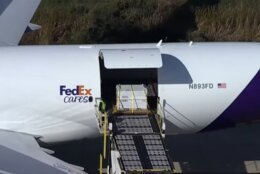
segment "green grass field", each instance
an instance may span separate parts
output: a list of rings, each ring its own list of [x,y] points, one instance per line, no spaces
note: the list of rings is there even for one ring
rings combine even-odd
[[[196,36],[200,35],[207,40],[212,41],[260,41],[260,0],[223,0],[217,5],[212,7],[202,8],[197,8],[195,13],[197,26],[198,30],[193,33],[195,37]]]
[[[148,0],[146,1],[140,0],[47,0],[43,0],[33,19],[33,22],[42,26],[41,30],[34,33],[25,34],[21,42],[23,44],[76,44],[99,43],[117,43],[140,42],[156,42],[164,37],[170,42],[194,40],[192,41],[260,41],[260,0],[197,0]]]

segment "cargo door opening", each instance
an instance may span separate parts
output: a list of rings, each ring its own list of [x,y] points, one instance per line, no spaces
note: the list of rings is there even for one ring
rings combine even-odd
[[[135,50],[101,50],[99,56],[100,69],[101,81],[101,97],[106,103],[108,109],[112,109],[118,104],[117,102],[118,96],[117,92],[120,86],[128,92],[130,87],[135,91],[140,94],[141,93],[136,91],[140,90],[143,87],[142,91],[146,93],[147,105],[149,109],[155,111],[157,107],[158,91],[158,67],[161,67],[162,65],[160,52],[156,49],[145,49],[143,50],[139,49]]]
[[[147,96],[147,101],[148,105],[151,110],[155,110],[157,106],[158,88],[158,84],[157,69],[112,69],[114,70],[107,69],[103,66],[101,65],[104,65],[101,60],[100,62],[101,72],[101,98],[105,101],[106,101],[108,109],[112,109],[117,103],[117,99],[118,95],[117,94],[118,88],[123,88],[120,90],[125,91],[129,91],[131,90],[136,91],[139,90],[135,88],[138,88],[144,92]],[[142,86],[146,89],[146,93],[144,89],[140,89],[140,86]],[[133,89],[128,89],[131,88]]]

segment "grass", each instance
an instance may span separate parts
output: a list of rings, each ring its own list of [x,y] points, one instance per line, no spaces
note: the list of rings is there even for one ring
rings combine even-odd
[[[99,0],[43,0],[33,19],[33,22],[42,26],[42,30],[32,33],[25,34],[21,42],[23,44],[74,44],[97,43],[115,43],[138,42],[156,42],[162,38],[167,37],[169,42],[182,40],[183,41],[193,40],[194,41],[260,41],[260,0],[223,0],[218,1],[208,0],[200,1],[188,0]]]
[[[97,1],[91,0],[43,0],[33,20],[33,22],[42,26],[43,28],[38,32],[26,34],[23,38],[21,44],[68,44],[99,43],[150,42],[157,42],[161,37],[159,30],[164,27],[168,19],[177,7],[183,4],[187,0],[149,0],[145,1],[141,0],[101,0]]]
[[[89,11],[94,5],[95,0],[43,0],[34,17],[32,21],[37,24],[42,26],[41,30],[34,33],[29,33],[24,36],[22,40],[22,44],[64,44],[75,43],[80,42],[80,33],[83,33],[84,28],[87,24],[87,18]]]
[[[222,0],[218,5],[204,8],[196,8],[195,12],[197,27],[198,29],[192,33],[190,37],[194,39],[195,38],[199,40],[214,41],[260,41],[260,0]]]

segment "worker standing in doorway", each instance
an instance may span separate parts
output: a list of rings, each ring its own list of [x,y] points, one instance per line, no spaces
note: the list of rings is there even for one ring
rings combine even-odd
[[[103,100],[102,99],[99,105],[99,109],[102,114],[104,114],[106,111],[106,102]]]

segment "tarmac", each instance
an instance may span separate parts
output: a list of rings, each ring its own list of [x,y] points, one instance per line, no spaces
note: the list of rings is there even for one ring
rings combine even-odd
[[[250,125],[245,125],[234,128],[231,128],[217,131],[187,135],[183,135],[167,136],[165,141],[171,157],[174,163],[175,168],[178,173],[260,173],[260,124],[254,124]],[[55,156],[73,164],[79,165],[85,168],[88,173],[99,173],[97,172],[99,161],[99,154],[102,150],[102,138],[98,138],[94,139],[88,139],[67,143],[54,145],[47,147],[52,149],[56,152]]]

